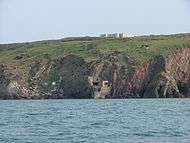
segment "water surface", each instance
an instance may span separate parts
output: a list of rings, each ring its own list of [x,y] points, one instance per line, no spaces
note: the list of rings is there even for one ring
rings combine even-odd
[[[15,101],[17,100],[0,101],[0,142],[5,143],[42,143],[40,142],[49,143],[76,143],[80,142],[97,143],[102,143],[106,142],[113,143],[121,143],[125,142],[134,143],[190,143],[190,99],[142,99],[134,100],[129,100],[40,100],[21,100]]]

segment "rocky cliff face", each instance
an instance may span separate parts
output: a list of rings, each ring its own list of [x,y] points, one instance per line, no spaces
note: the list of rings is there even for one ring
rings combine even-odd
[[[93,85],[95,94],[95,98],[98,91],[98,97],[103,98],[109,97],[110,98],[171,98],[190,97],[190,48],[186,47],[187,48],[179,48],[175,50],[166,58],[161,56],[157,56],[153,59],[144,63],[144,64],[135,70],[131,72],[126,72],[124,68],[113,63],[102,63],[94,68],[95,73],[91,79],[94,82],[98,81],[100,84],[96,90],[97,84]],[[108,81],[108,84],[112,87],[109,87],[109,91],[105,96],[105,93],[101,95],[101,89],[103,86],[102,81]]]
[[[73,98],[71,99],[88,98],[149,98],[190,97],[190,47],[184,48],[176,48],[171,54],[166,57],[161,56],[157,56],[141,65],[137,68],[133,68],[137,64],[126,56],[126,66],[117,63],[113,56],[104,56],[97,60],[88,62],[78,56],[70,55],[54,60],[49,59],[44,62],[36,61],[28,67],[29,69],[28,82],[24,85],[19,84],[19,81],[9,79],[8,74],[5,74],[5,65],[0,65],[0,99],[18,99],[22,98],[31,99],[50,99],[48,98],[56,99]]]
[[[144,97],[190,97],[190,48],[179,48],[175,50],[164,60],[164,66],[161,72],[156,76],[153,79],[147,87],[143,96]]]
[[[29,96],[29,92],[27,91],[29,91],[25,86],[19,85],[17,81],[16,80],[12,80],[12,82],[7,75],[5,73],[5,67],[4,65],[0,65],[0,99],[20,99],[25,97],[28,98]]]
[[[115,63],[108,61],[100,61],[92,64],[91,70],[92,72],[90,76],[89,77],[88,76],[90,85],[92,88],[94,98],[111,98],[112,92],[112,91],[114,88],[114,84],[116,81],[116,75],[115,75],[118,69],[118,67]]]
[[[87,63],[81,58],[76,56],[71,55],[61,58],[56,59],[58,60],[49,61],[45,64],[42,66],[38,64],[34,64],[33,68],[31,68],[31,73],[34,73],[30,79],[32,79],[30,83],[31,83],[31,87],[32,95],[36,98],[44,98],[46,99],[51,98],[55,99],[70,98],[78,98],[76,99],[83,98],[91,98],[91,89],[87,81],[88,81],[88,75],[87,77],[88,72]]]
[[[4,69],[4,65],[1,64],[0,67],[0,98],[3,99],[7,99],[7,98],[9,95],[7,88],[7,87],[9,83],[8,79],[6,79]]]

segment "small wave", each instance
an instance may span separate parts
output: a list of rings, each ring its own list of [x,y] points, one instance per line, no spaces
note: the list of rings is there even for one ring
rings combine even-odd
[[[46,115],[50,115],[52,113],[48,112],[43,112],[41,113],[28,113],[25,115],[31,116],[35,116]]]
[[[153,132],[145,132],[143,133],[136,133],[132,134],[135,136],[142,137],[153,137],[157,135],[157,133]]]

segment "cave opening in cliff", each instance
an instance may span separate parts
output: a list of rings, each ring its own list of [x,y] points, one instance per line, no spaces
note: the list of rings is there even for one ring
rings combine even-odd
[[[94,86],[98,86],[99,84],[99,82],[98,81],[94,81],[93,84]]]

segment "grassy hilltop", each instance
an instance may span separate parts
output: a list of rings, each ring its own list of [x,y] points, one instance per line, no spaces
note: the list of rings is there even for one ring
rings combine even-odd
[[[163,36],[165,35],[155,36],[145,36],[137,37],[129,39],[120,39],[88,37],[78,38],[68,38],[57,40],[51,40],[41,41],[26,43],[4,44],[0,44],[0,64],[6,65],[6,72],[10,78],[18,72],[23,76],[21,83],[27,81],[28,79],[29,66],[35,61],[46,62],[50,59],[57,59],[58,57],[62,57],[66,55],[77,55],[82,58],[86,61],[90,61],[98,59],[101,55],[105,55],[114,54],[117,58],[117,63],[125,65],[124,56],[126,56],[135,61],[137,66],[142,64],[145,61],[158,55],[162,55],[164,56],[168,55],[171,50],[176,47],[190,46],[190,34],[179,34],[177,35],[171,35]],[[149,48],[143,48],[142,45],[145,45]]]

